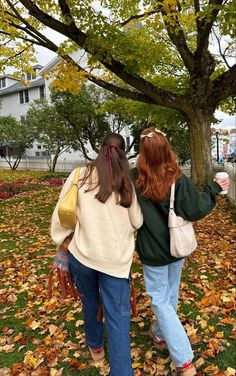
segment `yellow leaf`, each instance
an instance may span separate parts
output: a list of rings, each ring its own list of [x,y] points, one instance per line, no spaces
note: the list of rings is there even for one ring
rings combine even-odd
[[[220,339],[224,338],[224,332],[223,331],[221,332],[217,332],[215,335],[215,337]]]
[[[77,320],[75,324],[76,327],[78,327],[84,324],[84,321],[82,320]]]
[[[3,376],[11,376],[12,374],[11,369],[9,368],[3,367],[5,368],[1,368],[0,371],[0,375]]]
[[[230,298],[226,296],[222,296],[221,298],[223,302],[229,302],[231,299]]]
[[[234,324],[234,319],[229,317],[225,317],[227,318],[223,318],[220,322],[220,323],[232,325]]]
[[[138,326],[141,328],[143,328],[145,325],[145,323],[143,322],[139,323],[138,322]]]
[[[36,330],[39,326],[40,327],[41,324],[39,324],[41,323],[34,320],[30,323],[32,324],[29,324],[29,326],[32,330]]]
[[[199,321],[199,323],[202,329],[208,328],[207,327],[207,321],[206,320],[203,320]]]
[[[226,370],[225,374],[227,375],[225,376],[235,376],[236,372],[236,370],[234,368],[228,367]]]
[[[135,362],[133,363],[132,364],[132,368],[134,369],[138,368],[142,368],[143,366],[143,364],[139,362]]]
[[[196,368],[197,369],[202,366],[205,362],[205,361],[201,356],[194,364]]]
[[[206,373],[210,373],[215,372],[219,369],[216,365],[211,364],[213,365],[210,365],[204,369],[205,374]]]
[[[50,371],[50,376],[61,376],[63,373],[63,368],[59,369],[57,369],[51,368]]]
[[[214,326],[208,326],[208,330],[211,332],[214,332],[215,328]]]
[[[14,344],[8,345],[8,344],[4,346],[0,346],[0,352],[4,351],[8,353],[10,353],[14,351],[14,346],[15,346]]]

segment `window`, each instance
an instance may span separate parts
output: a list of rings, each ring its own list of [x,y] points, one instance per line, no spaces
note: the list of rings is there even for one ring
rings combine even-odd
[[[41,149],[41,145],[37,145],[37,149]]]
[[[33,78],[32,77],[31,73],[27,73],[26,76],[27,81],[29,81]]]
[[[20,104],[28,103],[29,101],[29,94],[28,90],[23,90],[25,91],[20,91],[19,94],[20,100]]]
[[[36,157],[47,157],[49,155],[48,151],[36,151],[35,154]]]
[[[29,101],[29,94],[28,90],[24,90],[25,98],[25,103],[28,103]]]
[[[20,96],[20,104],[23,104],[24,102],[24,94],[22,90],[19,94]]]
[[[6,86],[6,78],[2,78],[1,80],[0,78],[0,89],[3,88],[7,87]]]
[[[45,97],[44,86],[40,86],[39,89],[39,93],[40,99],[44,99]]]
[[[26,80],[29,81],[30,81],[36,78],[36,73],[32,74],[33,73],[27,73],[26,76]]]

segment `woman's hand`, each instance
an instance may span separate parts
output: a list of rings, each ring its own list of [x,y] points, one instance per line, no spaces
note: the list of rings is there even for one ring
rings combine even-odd
[[[228,190],[229,186],[229,181],[230,183],[228,176],[227,178],[217,179],[213,179],[221,186],[222,190],[223,191]]]

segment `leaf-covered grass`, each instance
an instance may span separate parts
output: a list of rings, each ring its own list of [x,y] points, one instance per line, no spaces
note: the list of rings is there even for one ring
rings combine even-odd
[[[0,329],[0,375],[18,375],[23,374],[27,376],[94,375],[107,375],[109,371],[107,359],[97,363],[92,363],[85,341],[83,330],[83,320],[80,303],[72,300],[61,301],[59,290],[55,287],[53,300],[47,301],[47,277],[55,252],[49,233],[51,215],[60,191],[60,187],[43,187],[40,191],[32,192],[0,202],[0,308],[1,312]],[[235,368],[233,338],[236,334],[233,330],[234,289],[234,256],[233,252],[236,232],[232,221],[235,210],[225,199],[220,198],[217,208],[206,218],[195,225],[199,246],[195,253],[186,260],[181,285],[179,305],[179,315],[193,345],[196,365],[200,374],[232,376]],[[167,351],[161,352],[154,347],[148,333],[153,316],[149,299],[145,292],[140,262],[135,254],[132,270],[136,288],[138,317],[131,320],[131,338],[132,358],[135,375],[170,375],[170,359]],[[1,181],[13,181],[25,176],[39,179],[46,173],[19,172],[8,171],[1,175]]]

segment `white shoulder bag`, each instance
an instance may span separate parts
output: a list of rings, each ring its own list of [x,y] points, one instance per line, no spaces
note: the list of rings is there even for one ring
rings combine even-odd
[[[170,205],[169,210],[168,224],[170,235],[170,249],[171,255],[177,258],[180,258],[188,256],[196,249],[197,243],[193,227],[192,222],[184,220],[182,217],[176,215],[174,208],[175,192],[175,183],[173,183],[171,187]]]

